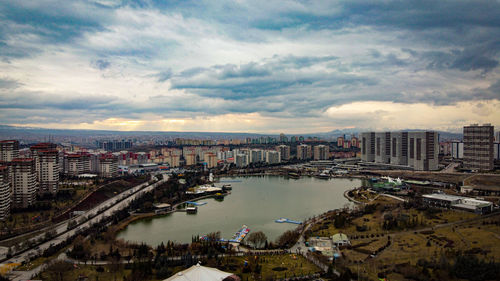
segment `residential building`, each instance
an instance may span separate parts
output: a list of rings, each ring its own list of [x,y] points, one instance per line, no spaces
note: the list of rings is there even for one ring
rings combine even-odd
[[[184,155],[185,161],[185,165],[188,166],[196,165],[197,163],[196,158],[196,154],[194,153],[188,153],[190,154],[186,154]]]
[[[408,132],[391,132],[391,153],[390,162],[391,164],[400,165],[407,165],[408,163]]]
[[[276,146],[276,151],[280,152],[281,158],[282,160],[286,161],[290,160],[290,146],[286,145],[278,145],[280,146]]]
[[[361,160],[367,162],[371,162],[375,161],[375,132],[363,132],[365,133],[361,133]]]
[[[19,142],[16,140],[3,140],[1,141],[0,142],[0,161],[5,162],[10,162],[14,159],[19,157]]]
[[[499,160],[500,158],[500,144],[499,142],[495,142],[493,145],[494,149],[493,148],[494,152],[493,158],[496,160]]]
[[[391,133],[389,132],[379,132],[375,133],[375,162],[378,163],[383,163],[387,164],[390,163],[391,149]]]
[[[250,158],[249,160],[251,164],[252,163],[264,162],[264,156],[265,158],[264,152],[263,150],[257,149],[252,149],[249,154]]]
[[[500,142],[500,131],[497,131],[495,134],[495,142]]]
[[[116,177],[118,174],[118,159],[116,156],[110,155],[104,155],[100,158],[99,165],[99,173],[101,177],[109,178]]]
[[[359,139],[357,137],[353,136],[351,138],[351,147],[354,147],[359,148],[360,146]]]
[[[249,162],[249,158],[247,154],[241,153],[239,153],[235,155],[235,159],[234,160],[237,167],[244,167],[248,166]]]
[[[11,184],[13,193],[12,198],[12,203],[14,207],[22,208],[26,208],[30,206],[35,203],[37,188],[38,187],[36,179],[35,161],[31,158],[15,158],[10,162],[11,168]]]
[[[0,166],[0,221],[6,220],[9,216],[10,215],[12,191],[11,186],[9,179],[9,170],[7,166]]]
[[[412,167],[415,170],[425,171],[434,170],[438,170],[438,157],[439,149],[438,136],[437,132],[431,131],[426,131],[424,132],[409,132],[408,135],[409,142],[408,149],[409,149],[408,166]]]
[[[278,151],[274,151],[270,150],[272,151],[266,151],[266,162],[269,164],[277,164],[281,162],[281,153]]]
[[[314,160],[327,160],[330,158],[329,155],[329,146],[323,145],[316,145],[318,146],[314,146]]]
[[[39,186],[39,193],[49,193],[53,194],[57,193],[59,185],[59,154],[57,150],[41,150],[43,151],[38,151],[36,159],[36,169]]]
[[[337,140],[337,146],[342,148],[343,146],[344,148],[344,137],[338,137]]]
[[[302,144],[301,144],[297,146],[297,159],[302,160],[307,160],[312,158],[312,149],[310,145]]]
[[[204,162],[206,163],[206,167],[209,168],[213,168],[217,166],[217,163],[218,159],[216,154],[214,153],[205,153],[204,156]]]
[[[488,123],[481,126],[477,124],[463,127],[464,151],[463,165],[465,169],[478,170],[493,170],[493,141],[494,127]]]
[[[462,159],[464,155],[464,143],[460,141],[453,141],[451,144],[451,156],[456,159]]]

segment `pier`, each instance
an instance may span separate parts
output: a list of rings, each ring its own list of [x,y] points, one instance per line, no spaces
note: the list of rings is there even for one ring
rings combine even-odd
[[[245,225],[243,225],[241,229],[235,233],[235,234],[232,239],[229,240],[229,242],[240,243],[246,236],[250,231],[250,229]]]
[[[289,218],[281,218],[274,221],[277,223],[287,223],[298,224],[302,224],[302,222],[288,219]]]

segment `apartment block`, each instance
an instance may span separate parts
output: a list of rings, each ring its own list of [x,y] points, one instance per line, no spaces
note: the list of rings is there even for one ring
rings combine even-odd
[[[3,140],[1,141],[0,142],[0,161],[6,162],[10,162],[14,159],[19,157],[19,142],[16,140]]]
[[[206,167],[209,168],[213,168],[217,166],[218,159],[216,154],[214,153],[205,153],[204,156],[204,162],[206,163]]]
[[[297,159],[301,160],[305,160],[313,158],[312,157],[312,149],[310,145],[302,144],[301,144],[297,146]]]
[[[26,208],[30,206],[35,203],[36,198],[36,194],[38,187],[36,179],[35,161],[31,158],[15,158],[10,162],[11,168],[11,182],[13,195],[12,196],[12,202],[13,206],[21,208]]]
[[[367,162],[371,162],[375,161],[375,132],[363,132],[365,133],[361,133],[361,160]]]
[[[420,171],[437,170],[438,168],[438,157],[439,149],[438,136],[437,132],[429,131],[423,132],[409,132],[408,135],[409,142],[408,146],[409,152],[408,162],[408,166],[412,167],[415,170],[422,170]]]
[[[290,160],[290,146],[286,145],[280,145],[276,147],[276,151],[280,152],[281,158],[282,160],[286,161]]]
[[[330,158],[329,155],[329,146],[323,145],[316,145],[318,146],[314,146],[314,160],[327,160]]]
[[[6,220],[9,216],[10,215],[12,191],[11,190],[11,185],[9,179],[9,170],[7,166],[0,166],[0,221]]]
[[[387,164],[390,163],[391,153],[390,155],[391,149],[391,133],[389,132],[379,132],[375,133],[375,162],[379,163],[383,163]]]
[[[493,141],[494,127],[488,123],[481,126],[477,124],[463,127],[464,155],[463,162],[464,168],[474,170],[493,170],[493,165],[494,154]]]
[[[116,156],[110,155],[105,155],[100,158],[99,165],[99,173],[101,177],[109,178],[116,177],[118,174],[118,159]]]
[[[390,163],[397,165],[408,165],[408,132],[391,132],[391,152]]]
[[[277,164],[281,162],[281,153],[278,151],[266,151],[266,162],[269,164]]]
[[[454,141],[451,144],[451,156],[456,159],[462,159],[464,155],[464,142]]]

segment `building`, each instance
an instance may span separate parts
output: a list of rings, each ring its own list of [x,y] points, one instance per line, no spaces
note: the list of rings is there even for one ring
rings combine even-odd
[[[278,145],[280,146],[276,146],[276,151],[280,152],[281,158],[281,160],[288,161],[290,160],[290,146],[286,145]]]
[[[16,140],[3,140],[1,141],[0,142],[0,161],[6,162],[10,162],[14,159],[19,157],[19,142]]]
[[[26,208],[30,206],[35,203],[37,189],[38,187],[36,179],[35,161],[31,158],[14,158],[11,163],[10,161],[11,169],[12,202],[13,206],[19,208]]]
[[[247,154],[242,153],[238,153],[237,155],[236,153],[234,160],[237,167],[244,167],[248,166],[249,162],[249,158]]]
[[[408,132],[391,132],[391,152],[390,163],[397,165],[408,165]]]
[[[197,161],[196,160],[196,154],[194,153],[188,153],[190,154],[186,154],[184,155],[185,161],[185,165],[188,166],[196,165]]]
[[[389,132],[379,132],[375,133],[375,162],[378,163],[382,163],[386,164],[390,163],[391,149],[391,133]]]
[[[499,142],[495,142],[493,145],[494,149],[493,148],[494,152],[493,158],[496,160],[499,160],[500,158],[500,144]]]
[[[281,162],[281,155],[279,151],[266,151],[266,162],[269,164],[277,164]]]
[[[209,168],[213,168],[217,166],[218,159],[216,154],[214,153],[205,153],[204,156],[204,162],[206,163],[206,167]]]
[[[429,206],[445,208],[450,208],[463,210],[472,212],[480,214],[486,214],[492,212],[493,208],[492,202],[480,200],[468,197],[457,196],[453,195],[449,195],[441,193],[437,193],[435,194],[428,194],[422,195],[423,202]]]
[[[500,142],[500,131],[497,131],[495,134],[495,142]]]
[[[463,127],[464,153],[463,164],[465,169],[476,170],[493,170],[493,152],[494,154],[493,141],[494,127],[488,123],[481,126],[477,124]]]
[[[337,233],[331,237],[332,241],[333,244],[337,247],[347,246],[350,245],[350,242],[346,234],[341,233]]]
[[[85,162],[81,159],[83,155],[77,154],[66,154],[64,158],[64,163],[65,161],[64,168],[64,172],[69,175],[72,176],[77,176],[80,174],[84,173],[83,162]]]
[[[351,147],[354,147],[359,148],[360,146],[359,139],[357,137],[353,136],[351,138]]]
[[[104,155],[100,158],[99,165],[99,173],[101,177],[109,178],[116,177],[118,174],[118,159],[116,156],[110,155]]]
[[[409,152],[408,161],[408,166],[412,167],[414,170],[425,171],[430,171],[438,169],[438,157],[439,149],[438,136],[437,132],[431,131],[427,131],[423,132],[409,132],[408,135],[409,142],[408,147]]]
[[[53,194],[57,193],[59,186],[59,154],[57,150],[41,150],[43,151],[38,151],[36,159],[36,169],[39,186],[39,193],[49,193]]]
[[[163,281],[219,281],[223,280],[240,281],[240,278],[235,275],[231,273],[221,271],[215,268],[213,268],[202,266],[198,262],[198,264],[191,267],[183,271],[179,272],[168,278]]]
[[[464,155],[464,142],[454,141],[451,143],[451,154],[452,158],[458,159],[462,159]]]
[[[310,145],[302,144],[301,144],[297,146],[297,159],[302,160],[307,160],[312,158],[312,149]]]
[[[330,158],[329,155],[329,147],[325,145],[316,145],[318,146],[314,146],[314,160],[327,160]]]
[[[365,133],[361,133],[361,160],[367,162],[371,162],[375,161],[375,132],[363,132]]]
[[[265,155],[263,150],[257,149],[252,149],[249,154],[250,158],[249,160],[251,164],[252,163],[264,162],[265,158],[264,160]]]
[[[12,196],[11,185],[9,179],[9,170],[7,166],[0,166],[0,221],[6,220],[9,216],[10,215],[11,201],[11,194]]]
[[[337,140],[337,147],[339,147],[343,148],[344,146],[344,137],[338,137]]]

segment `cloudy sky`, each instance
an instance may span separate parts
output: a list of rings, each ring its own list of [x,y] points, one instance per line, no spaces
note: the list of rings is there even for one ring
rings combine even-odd
[[[378,5],[367,1],[267,1],[254,0],[136,1],[102,0],[88,1],[0,0],[0,124],[55,128],[134,130],[255,132],[266,133],[313,133],[345,128],[394,129],[433,129],[459,131],[464,124],[486,122],[500,127],[500,1],[379,1]]]

